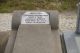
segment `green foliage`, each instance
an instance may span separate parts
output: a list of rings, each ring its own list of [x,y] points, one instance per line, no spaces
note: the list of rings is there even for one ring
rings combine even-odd
[[[0,0],[1,4],[0,2],[0,12],[11,12],[15,10],[33,10],[40,9],[53,10],[57,10],[61,11],[66,10],[72,10],[76,9],[77,0]]]
[[[4,3],[8,1],[6,0],[0,0],[0,3]]]
[[[76,4],[78,3],[77,0],[63,0],[63,1],[61,5],[62,10],[72,10],[76,8]]]

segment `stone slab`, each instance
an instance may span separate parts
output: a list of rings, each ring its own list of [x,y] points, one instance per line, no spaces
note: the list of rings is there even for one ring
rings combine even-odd
[[[52,33],[50,25],[35,25],[35,24],[34,25],[20,25],[17,35],[16,40],[14,45],[14,48],[12,53],[63,53],[61,52],[61,46],[57,44],[60,44],[60,40],[59,39],[56,39],[58,34],[59,35],[59,33],[57,31],[53,31]],[[55,33],[55,34],[54,33]],[[53,35],[54,34],[54,35]],[[59,42],[58,42],[59,41]]]
[[[79,51],[80,43],[79,44],[80,39],[78,39],[79,38],[78,35],[79,37],[78,33],[77,35],[74,31],[66,31],[68,32],[64,32],[64,40],[66,48],[67,53],[80,53]],[[78,36],[78,38],[77,39],[76,36],[77,38]]]
[[[53,52],[58,53],[63,53],[62,50],[61,40],[60,36],[62,32],[61,32],[58,30],[51,30],[52,32],[53,37],[54,41],[54,48],[55,46],[54,50],[56,51]]]
[[[5,49],[4,53],[12,53],[14,45],[14,44],[16,37],[17,31],[13,30],[9,32],[9,38]]]
[[[8,32],[0,32],[0,53],[4,53],[5,48],[8,40],[9,34]]]
[[[75,36],[76,42],[80,53],[80,36],[77,36],[76,38]]]

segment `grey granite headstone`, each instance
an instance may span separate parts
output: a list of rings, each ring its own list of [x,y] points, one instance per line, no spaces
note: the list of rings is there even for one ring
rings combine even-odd
[[[78,5],[78,14],[77,23],[77,27],[76,31],[79,35],[80,33],[80,2]]]
[[[79,44],[80,40],[80,38],[79,40],[80,36],[73,31],[66,31],[68,32],[64,32],[64,40],[66,48],[67,53],[80,53],[79,48],[80,50],[80,42]],[[78,37],[78,38],[77,39],[77,37]]]

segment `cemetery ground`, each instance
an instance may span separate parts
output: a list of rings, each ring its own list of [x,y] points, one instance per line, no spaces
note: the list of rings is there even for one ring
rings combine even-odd
[[[54,1],[50,0],[40,0],[42,1],[38,0],[5,0],[8,2],[0,2],[0,32],[7,31],[11,30],[12,16],[13,13],[10,12],[13,12],[15,10],[35,10],[33,9],[38,10],[58,10],[60,12],[59,15],[59,30],[62,31],[66,31],[71,30],[75,31],[76,27],[77,17],[77,13],[75,11],[77,7],[76,4],[77,3],[76,0],[73,1],[73,5],[72,2],[71,0],[71,2],[66,0],[67,1],[64,1],[60,2],[62,1],[57,2],[58,0],[55,2],[54,3],[55,0]],[[4,41],[6,38],[7,37],[9,36],[7,36],[3,36],[5,37]],[[0,36],[0,38],[4,37],[2,36]],[[3,40],[0,40],[0,42],[1,41]],[[67,12],[64,12],[65,11]],[[1,42],[0,43],[1,45]]]
[[[74,11],[69,11],[65,12],[60,12],[59,15],[59,30],[62,31],[66,31],[71,30],[75,31],[76,27],[77,17],[77,13]],[[4,31],[8,31],[11,30],[11,26],[12,16],[13,13],[0,13],[0,32]],[[7,36],[6,35],[6,37],[7,37]]]

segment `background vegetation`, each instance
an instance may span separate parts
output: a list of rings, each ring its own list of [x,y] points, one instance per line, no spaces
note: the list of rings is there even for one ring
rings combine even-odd
[[[57,10],[61,11],[66,10],[75,10],[76,8],[76,4],[79,2],[76,0],[0,0],[0,12],[11,12],[15,10],[41,10],[39,9],[43,10],[41,9],[52,10]]]

